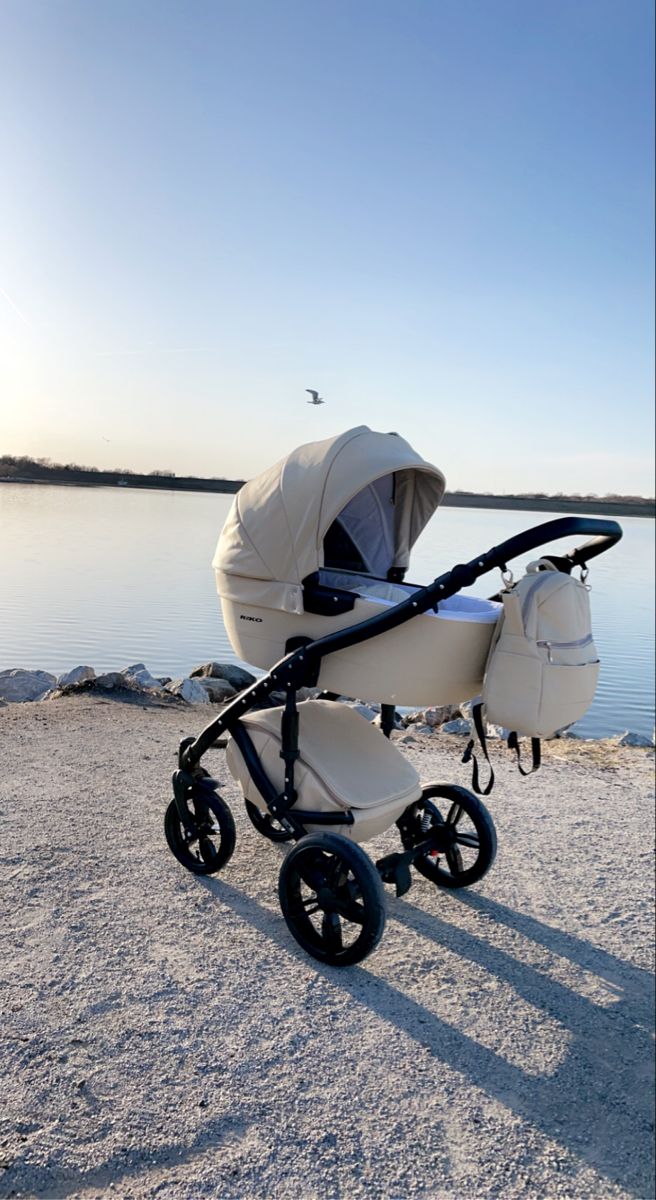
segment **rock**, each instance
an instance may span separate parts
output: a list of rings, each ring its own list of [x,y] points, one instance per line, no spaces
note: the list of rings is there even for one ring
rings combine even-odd
[[[648,748],[654,748],[654,741],[646,736],[627,730],[621,735],[616,736],[611,740],[620,747],[624,746]]]
[[[195,679],[186,677],[181,679],[171,681],[164,690],[176,696],[190,704],[199,705],[211,705],[210,697],[204,687]]]
[[[232,686],[235,691],[240,691],[256,682],[256,677],[246,670],[234,664],[225,664],[213,662],[208,662],[193,669],[190,673],[190,678],[196,678],[200,677],[226,680]]]
[[[404,730],[405,728],[402,719],[395,710],[393,725],[393,730]],[[373,723],[375,726],[380,728],[382,723],[382,716],[379,712],[374,718]]]
[[[57,682],[57,687],[61,688],[78,683],[90,681],[96,678],[94,668],[85,665],[76,667],[58,677]]]
[[[458,706],[450,705],[445,705],[441,706],[432,706],[425,709],[408,713],[403,717],[404,725],[409,726],[416,724],[428,725],[434,728],[441,727],[444,723],[460,716],[460,710]]]
[[[470,725],[468,721],[463,718],[456,718],[458,719],[451,720],[442,725],[441,730],[445,733],[466,736],[470,734]]]
[[[210,677],[199,677],[193,682],[198,682],[208,694],[211,701],[218,704],[223,703],[233,697],[237,694],[233,686],[225,679]]]
[[[170,679],[172,677],[165,676],[161,677],[157,677],[158,682],[164,687],[173,680]]]
[[[414,731],[419,734],[426,736],[427,735],[432,737],[435,732],[435,727],[427,724],[423,724],[414,726]]]
[[[120,672],[108,672],[96,677],[94,684],[95,687],[103,690],[111,690],[117,688],[127,687],[126,677]]]
[[[157,678],[155,678],[143,664],[135,664],[134,666],[122,669],[121,674],[131,687],[135,687],[141,690],[156,692],[162,692],[164,688]]]
[[[347,705],[356,712],[357,712],[367,720],[372,721],[376,718],[377,714],[376,710],[372,707],[359,701]]]
[[[0,672],[0,698],[11,703],[20,703],[42,699],[47,694],[55,688],[57,680],[54,675],[38,670],[11,669]]]

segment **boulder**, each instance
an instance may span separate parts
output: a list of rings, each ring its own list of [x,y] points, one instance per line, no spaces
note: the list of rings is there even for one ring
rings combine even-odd
[[[377,715],[376,709],[360,701],[356,701],[348,704],[347,706],[357,712],[367,720],[373,722]]]
[[[627,730],[622,734],[615,737],[611,740],[620,747],[627,746],[631,747],[654,748],[654,741],[646,736]]]
[[[228,682],[235,691],[240,691],[256,682],[256,677],[243,668],[233,664],[225,664],[213,662],[208,662],[193,669],[190,673],[190,678],[196,678],[201,677],[205,678],[222,679]]]
[[[118,688],[124,688],[128,686],[125,676],[120,672],[108,672],[96,677],[94,684],[95,687],[102,690],[112,690]]]
[[[460,710],[458,706],[450,705],[445,705],[441,706],[432,706],[423,710],[409,713],[403,718],[405,725],[408,726],[415,724],[428,725],[434,728],[441,727],[444,723],[460,716]]]
[[[178,697],[190,704],[197,705],[210,705],[211,701],[207,691],[197,680],[186,677],[185,678],[174,680],[167,684],[165,690],[171,694]]]
[[[494,724],[489,724],[486,728],[486,733],[488,740],[500,739],[507,740],[510,732],[509,730],[502,726]]]
[[[393,730],[406,730],[402,720],[402,719],[395,710],[393,725]],[[376,727],[380,728],[382,724],[382,716],[380,712],[374,717],[373,723]]]
[[[458,719],[450,720],[441,726],[441,731],[445,733],[466,736],[470,734],[470,725],[468,721],[463,718],[456,718]]]
[[[137,688],[141,690],[152,692],[163,692],[164,686],[149,671],[143,664],[136,664],[122,670],[121,674],[127,682],[129,686]]]
[[[40,700],[56,686],[56,676],[40,670],[11,669],[0,672],[0,698],[11,703],[21,703],[31,701]]]
[[[213,703],[224,703],[233,697],[237,694],[234,688],[227,680],[213,677],[199,677],[193,682],[198,682],[204,689]]]
[[[57,687],[62,688],[67,686],[90,681],[96,678],[94,669],[89,666],[85,665],[83,666],[78,666],[59,676],[57,680]]]

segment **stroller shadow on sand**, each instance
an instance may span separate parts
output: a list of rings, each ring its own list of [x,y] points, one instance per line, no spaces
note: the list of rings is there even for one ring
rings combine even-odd
[[[456,906],[453,923],[402,899],[395,902],[390,918],[421,938],[472,962],[503,983],[552,1022],[557,1022],[571,1037],[567,1054],[551,1074],[529,1074],[480,1042],[450,1024],[386,980],[357,965],[345,971],[314,963],[316,974],[410,1038],[437,1063],[453,1069],[535,1129],[617,1185],[638,1196],[648,1196],[651,1183],[647,1149],[653,1138],[653,1113],[650,1104],[653,1050],[650,1032],[653,1010],[653,980],[649,972],[635,967],[585,941],[478,894],[452,893],[443,900]],[[263,936],[302,961],[307,961],[284,927],[267,908],[223,880],[200,879],[202,886]],[[550,955],[569,961],[577,972],[598,975],[617,995],[617,1002],[604,1008],[548,974]],[[508,931],[527,940],[531,959],[539,947],[546,953],[542,970],[513,952],[498,948],[488,937],[466,932],[457,921],[463,905],[483,918],[493,937]]]

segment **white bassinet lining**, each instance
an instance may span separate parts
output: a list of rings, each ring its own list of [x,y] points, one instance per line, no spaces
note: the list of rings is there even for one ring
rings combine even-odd
[[[361,599],[381,605],[393,607],[421,589],[416,585],[389,582],[382,579],[376,579],[366,576],[340,572],[323,568],[319,571],[320,582],[327,586],[355,592]],[[490,600],[457,594],[439,602],[438,611],[429,610],[427,614],[445,620],[453,620],[487,624],[494,624],[498,619],[503,604]]]

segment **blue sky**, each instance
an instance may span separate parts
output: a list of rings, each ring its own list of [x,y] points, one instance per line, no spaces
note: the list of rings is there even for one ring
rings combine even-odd
[[[0,451],[99,465],[247,478],[296,445],[361,423],[400,432],[444,470],[451,488],[653,494],[653,17],[645,0],[248,0],[0,0]],[[326,394],[325,407],[307,407],[306,386]]]

